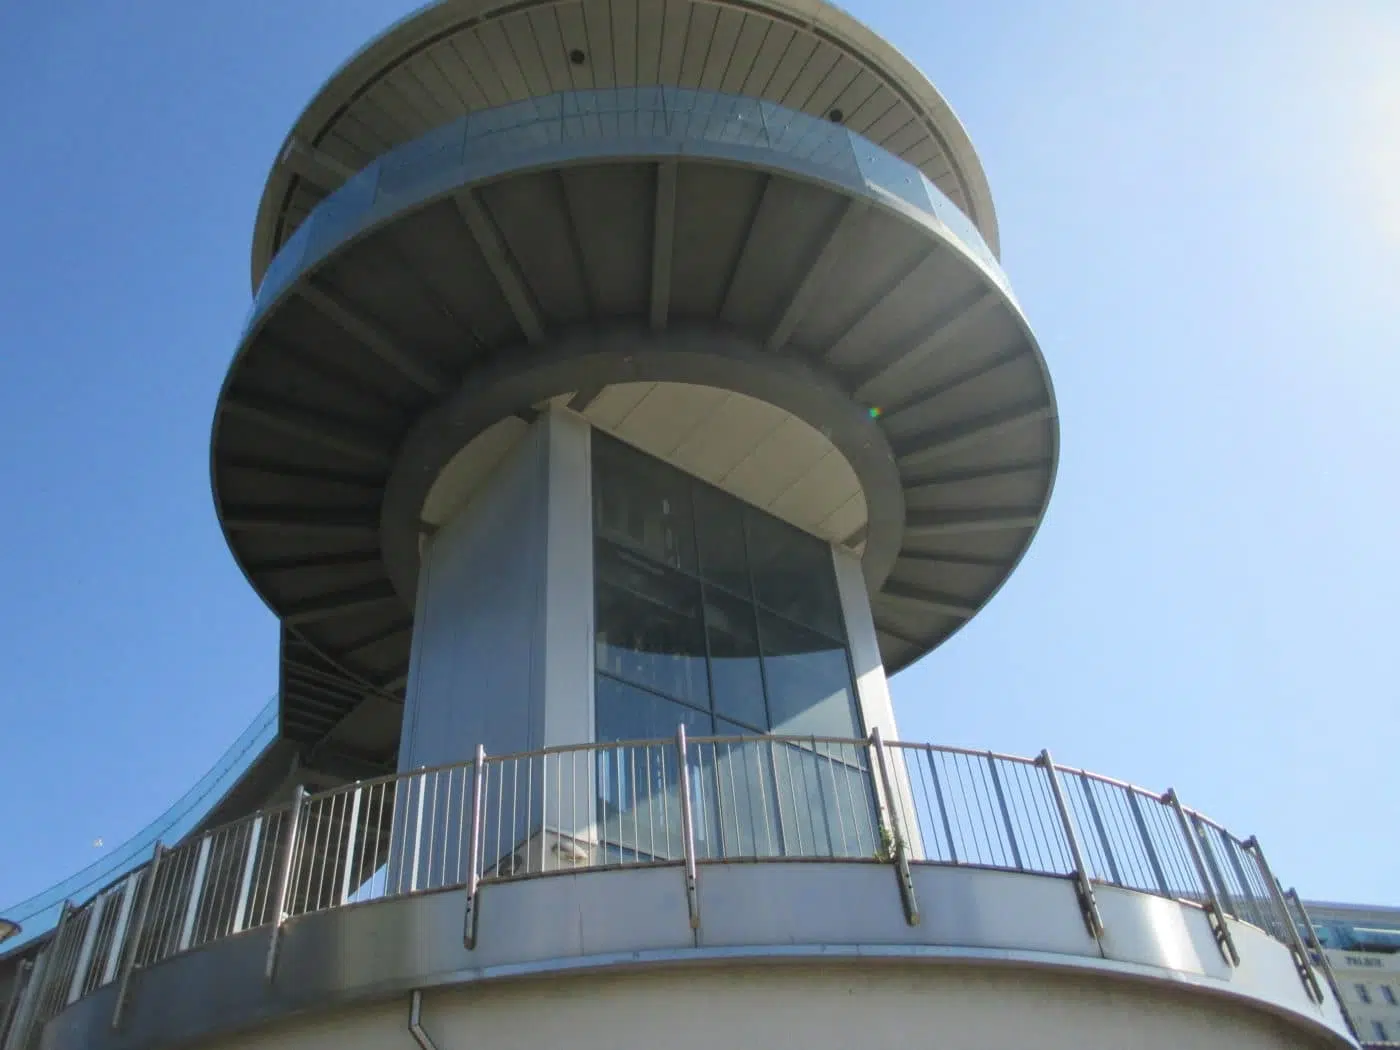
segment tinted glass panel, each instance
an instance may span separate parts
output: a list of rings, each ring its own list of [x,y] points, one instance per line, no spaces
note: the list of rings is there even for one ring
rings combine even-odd
[[[594,503],[596,534],[633,547],[662,564],[691,571],[695,568],[692,507],[690,500],[691,484],[688,478],[669,467],[616,441],[595,433],[592,445],[594,472]]]
[[[782,735],[810,735],[852,738],[857,735],[857,721],[846,652],[841,644],[760,610],[759,627],[772,733]]]
[[[697,485],[694,498],[696,531],[701,575],[706,579],[746,598],[750,597],[749,569],[744,530],[744,507],[739,501],[706,485]]]
[[[597,753],[597,811],[600,836],[606,848],[617,851],[620,857],[631,855],[670,860],[682,855],[678,752],[671,740],[682,723],[692,737],[711,734],[710,716],[598,674],[595,695],[598,741],[659,740],[664,743],[640,747],[618,747]],[[697,848],[708,848],[714,836],[711,814],[697,808],[694,824]],[[693,759],[689,772],[693,793],[700,788],[699,771]]]
[[[778,795],[773,758],[773,744],[761,737],[752,736],[753,729],[716,719],[716,734],[720,736],[746,736],[746,740],[700,746],[700,765],[713,773],[703,781],[715,797],[712,805],[726,856],[776,856],[782,854],[783,832],[777,804]]]
[[[709,644],[711,685],[714,714],[745,724],[745,732],[764,731],[768,723],[754,609],[750,603],[738,600],[712,588],[706,588],[705,617]]]
[[[746,515],[749,553],[756,597],[760,603],[785,617],[813,627],[834,638],[844,638],[831,552],[825,543],[767,515],[752,511]]]
[[[709,705],[699,583],[691,578],[604,543],[598,543],[596,591],[596,669],[706,709]]]

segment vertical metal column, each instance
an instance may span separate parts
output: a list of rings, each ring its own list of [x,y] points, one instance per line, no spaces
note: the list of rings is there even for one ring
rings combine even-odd
[[[177,951],[188,950],[192,942],[197,918],[203,894],[212,842],[212,833],[206,835],[201,839],[197,855],[195,868],[189,891],[189,896],[182,922]]]
[[[100,985],[104,986],[115,979],[126,942],[132,912],[135,902],[135,889],[141,873],[139,869],[127,875],[123,885],[122,895],[117,918],[103,973],[100,979]]]
[[[1215,932],[1215,938],[1223,956],[1230,965],[1239,967],[1240,958],[1217,894],[1215,885],[1201,852],[1194,828],[1190,824],[1174,789],[1169,789],[1163,796],[1163,802],[1171,807],[1175,814],[1206,898],[1206,910]]]
[[[1104,927],[1082,852],[1076,828],[1049,751],[1045,748],[1035,761],[1046,770],[1053,797],[1063,825],[1075,869],[1074,876],[1076,889],[1085,923],[1092,936],[1097,940],[1102,939]]]
[[[872,787],[878,808],[883,810],[888,820],[888,828],[894,840],[893,859],[907,924],[911,926],[918,926],[921,919],[907,854],[907,840],[904,833],[899,801],[895,795],[885,747],[878,726],[870,733],[869,744],[875,755],[875,766],[878,770],[878,779],[872,776]]]
[[[1018,870],[1024,870],[1024,867],[1013,824],[1000,777],[997,771],[994,753],[988,751],[985,756],[999,806],[1006,829],[1008,842],[1011,849],[1013,861]]]
[[[251,821],[244,865],[240,881],[237,901],[231,929],[231,933],[236,934],[243,930],[247,921],[248,906],[261,842],[263,819],[261,813]]]
[[[1137,791],[1128,786],[1125,791],[1145,852],[1161,894],[1168,897],[1172,896],[1169,884],[1167,880],[1148,830],[1146,822],[1142,813]]]
[[[681,828],[687,901],[691,928],[698,930],[700,926],[700,915],[698,897],[698,878],[695,851],[691,789],[689,777],[688,748],[684,724],[678,725],[676,740],[679,764],[678,771],[681,808]]]
[[[1197,813],[1191,812],[1188,816],[1201,853],[1209,868],[1217,888],[1218,898],[1226,912],[1238,920],[1244,921],[1220,866],[1205,825]]]
[[[1125,885],[1120,872],[1096,797],[1091,786],[1091,779],[1081,770],[1078,774],[1083,795],[1097,834],[1112,883],[1119,886]]]
[[[1290,889],[1285,896],[1295,907],[1303,923],[1308,945],[1313,951],[1331,989],[1338,1008],[1354,1039],[1360,1042],[1361,1038],[1340,991],[1340,986],[1308,912],[1295,889]]]
[[[1282,924],[1290,942],[1290,947],[1300,977],[1313,1000],[1320,1004],[1326,1001],[1308,957],[1307,952],[1281,889],[1270,868],[1256,837],[1252,836],[1245,845],[1252,852],[1271,898],[1281,917]]]
[[[146,880],[130,927],[116,995],[111,1024],[112,1030],[119,1028],[129,989],[131,976],[137,964],[141,945],[141,938],[148,915],[155,885],[159,875],[164,849],[163,843],[157,841],[154,846],[152,858],[146,869]]]
[[[338,904],[343,906],[349,898],[354,881],[353,876],[356,861],[358,826],[363,788],[357,786],[353,792],[351,809],[346,836],[346,850],[341,888]]]
[[[463,938],[465,947],[470,950],[476,946],[479,909],[479,872],[481,865],[481,848],[486,756],[483,744],[477,745],[473,768],[472,808],[468,847],[468,861],[466,903]]]
[[[99,928],[106,906],[108,894],[104,893],[98,895],[91,905],[91,909],[65,1001],[66,1005],[75,1002],[81,995],[94,950]]]
[[[293,867],[298,845],[300,822],[307,792],[302,784],[297,784],[287,822],[284,851],[279,868],[274,892],[271,930],[265,968],[265,978],[270,982],[275,974],[282,926],[287,916],[287,906]]]

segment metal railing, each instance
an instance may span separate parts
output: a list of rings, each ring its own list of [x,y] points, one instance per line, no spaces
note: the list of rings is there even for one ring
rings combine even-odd
[[[118,1023],[132,973],[204,944],[270,926],[268,973],[273,974],[281,923],[309,913],[441,890],[466,890],[465,944],[473,946],[481,885],[588,869],[650,865],[685,867],[692,924],[700,923],[695,871],[708,862],[820,860],[894,865],[909,923],[920,921],[910,869],[926,865],[988,868],[1072,880],[1090,933],[1103,934],[1094,887],[1115,886],[1187,902],[1206,910],[1226,961],[1240,961],[1226,918],[1256,926],[1289,948],[1310,995],[1322,1001],[1308,946],[1317,943],[1309,923],[1296,921],[1255,840],[1241,840],[1166,794],[1054,763],[1046,752],[1034,759],[925,744],[811,737],[687,737],[583,744],[501,756],[369,780],[293,800],[164,849],[157,843],[151,860],[77,907],[66,905],[56,934],[36,964],[2,1050],[28,1050],[41,1025],[75,1000],[115,981],[119,986],[113,1024]]]

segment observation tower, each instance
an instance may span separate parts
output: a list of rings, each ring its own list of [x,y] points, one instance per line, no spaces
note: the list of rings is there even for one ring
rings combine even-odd
[[[942,97],[891,45],[824,0],[442,0],[394,25],[335,73],[296,120],[269,174],[253,232],[253,305],[215,409],[210,466],[218,516],[238,566],[283,624],[277,734],[209,818],[69,906],[14,976],[2,1050],[165,1047],[774,1046],[1332,1047],[1354,1045],[1305,916],[1281,890],[1261,851],[1166,795],[1036,759],[908,743],[898,733],[886,678],[943,643],[989,601],[1025,552],[1045,511],[1057,462],[1057,416],[1047,365],[998,261],[999,233],[987,181],[966,133]]]

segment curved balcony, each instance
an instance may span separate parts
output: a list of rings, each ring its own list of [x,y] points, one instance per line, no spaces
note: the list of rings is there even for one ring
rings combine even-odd
[[[69,1048],[172,1046],[328,1007],[461,984],[623,968],[863,959],[1035,969],[1229,999],[1282,1020],[1318,1045],[1353,1045],[1315,937],[1278,886],[1256,841],[1242,841],[1176,799],[1050,761],[910,743],[770,737],[684,739],[560,747],[357,783],[221,826],[166,853],[66,916],[22,996],[5,1050]]]
[[[214,765],[160,816],[97,861],[43,891],[4,909],[3,915],[22,924],[22,933],[4,945],[7,955],[51,931],[58,924],[66,902],[84,900],[147,863],[157,842],[178,842],[206,821],[239,781],[244,778],[277,738],[278,730],[278,697],[274,697],[263,707]]]

